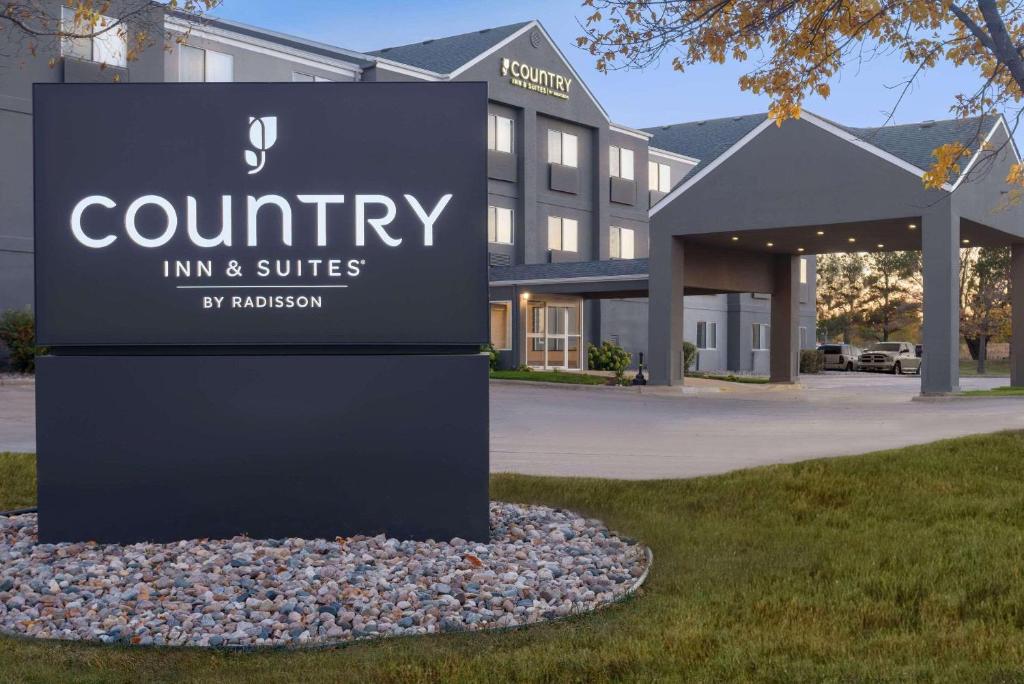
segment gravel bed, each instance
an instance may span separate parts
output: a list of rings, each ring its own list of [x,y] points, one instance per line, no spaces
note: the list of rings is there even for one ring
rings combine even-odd
[[[649,563],[646,549],[609,531],[602,523],[560,509],[491,502],[491,543],[481,544],[456,538],[448,542],[401,541],[383,536],[309,540],[301,539],[261,540],[239,537],[228,540],[193,540],[167,544],[101,545],[93,543],[37,544],[35,513],[0,519],[0,632],[29,637],[133,644],[214,647],[309,646],[342,643],[358,639],[519,626],[592,610],[627,596],[645,579]]]

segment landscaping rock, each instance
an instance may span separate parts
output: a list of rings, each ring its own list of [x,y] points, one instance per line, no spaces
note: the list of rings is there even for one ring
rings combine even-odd
[[[261,646],[306,646],[396,635],[512,627],[588,611],[626,596],[644,576],[647,563],[644,548],[615,536],[600,523],[561,509],[491,502],[491,543],[483,544],[457,538],[447,542],[402,541],[379,536],[338,537],[335,541],[296,539],[258,540],[241,537],[225,540],[194,540],[163,544],[102,545],[93,543],[38,544],[36,514],[0,518],[0,593],[0,632],[30,637],[131,644],[242,648]]]

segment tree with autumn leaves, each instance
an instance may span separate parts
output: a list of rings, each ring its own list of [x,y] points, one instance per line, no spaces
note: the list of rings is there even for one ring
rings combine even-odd
[[[830,81],[878,51],[896,51],[915,71],[904,85],[903,93],[908,92],[917,77],[943,61],[978,71],[980,86],[973,92],[951,94],[951,110],[961,118],[997,112],[1020,101],[1024,86],[1024,17],[1020,3],[1007,0],[866,0],[583,0],[589,8],[578,44],[594,54],[598,70],[644,69],[669,54],[674,68],[680,72],[698,63],[723,63],[728,59],[753,64],[737,83],[742,90],[770,97],[769,115],[778,122],[800,116],[804,100],[812,93],[826,99],[830,93]],[[987,131],[979,129],[974,140],[946,144],[933,151],[935,162],[924,178],[925,186],[936,189],[955,173],[971,148],[979,147]],[[1024,190],[1024,170],[1020,164],[1013,165],[1007,180]],[[969,174],[984,173],[988,165],[978,162]],[[989,150],[992,159],[999,150]]]
[[[184,40],[183,35],[167,31],[163,23],[161,9],[179,12],[182,17],[198,21],[208,12],[220,4],[222,0],[166,0],[162,5],[149,0],[0,0],[0,56],[11,62],[45,55],[51,66],[55,66],[62,42],[97,39],[112,33],[122,37],[127,48],[126,61],[134,61],[146,49],[156,45],[169,47]]]

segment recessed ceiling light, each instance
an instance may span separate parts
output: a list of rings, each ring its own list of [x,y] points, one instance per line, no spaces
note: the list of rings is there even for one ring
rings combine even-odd
[[[731,239],[733,241],[738,241],[740,238],[737,236],[732,236]]]
[[[848,238],[848,242],[851,243],[853,243],[857,240],[853,237],[849,237],[851,238]]]
[[[819,236],[820,236],[824,235],[824,231],[820,230],[815,233]]]
[[[908,228],[912,230],[917,228],[917,224],[912,223],[908,225]]]
[[[964,244],[969,244],[970,242],[970,240],[968,239],[963,239],[962,242]]]
[[[799,252],[803,252],[806,250],[802,247],[798,247],[797,250]]]
[[[882,243],[878,243],[877,246],[879,249],[884,248],[884,244]]]
[[[774,243],[772,242],[767,242],[766,245],[768,247],[773,247],[774,245]]]

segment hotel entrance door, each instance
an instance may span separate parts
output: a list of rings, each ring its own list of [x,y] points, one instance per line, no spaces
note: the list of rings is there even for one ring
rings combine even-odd
[[[581,300],[563,301],[528,301],[527,330],[527,364],[531,367],[542,369],[581,370]]]

